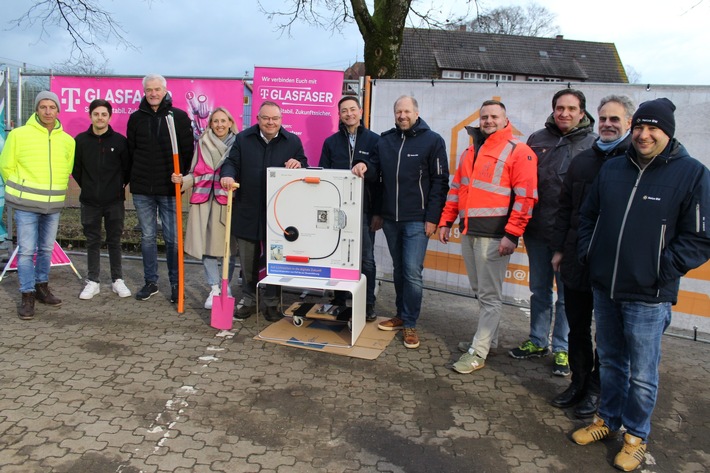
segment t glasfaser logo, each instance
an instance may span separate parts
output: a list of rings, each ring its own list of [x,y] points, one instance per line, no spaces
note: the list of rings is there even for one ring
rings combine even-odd
[[[645,195],[643,196],[643,200],[660,201],[661,201],[661,198],[659,197],[657,197]]]
[[[407,157],[417,157],[420,155],[416,154],[407,154]]]

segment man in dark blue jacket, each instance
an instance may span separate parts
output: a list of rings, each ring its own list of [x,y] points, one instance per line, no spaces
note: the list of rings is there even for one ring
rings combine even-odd
[[[376,146],[380,136],[366,128],[361,124],[363,111],[358,99],[353,96],[344,96],[338,103],[338,111],[340,119],[339,130],[324,141],[319,166],[328,169],[352,169],[356,174],[360,173],[363,177],[372,152]],[[376,268],[373,248],[376,229],[371,227],[371,222],[373,206],[373,198],[376,194],[379,182],[375,180],[365,182],[363,203],[362,262],[362,273],[367,277],[366,304],[366,321],[373,321],[377,318],[374,308],[376,300],[375,292],[376,282]],[[337,291],[334,304],[344,305],[344,291]],[[358,163],[365,163],[364,171],[359,171]]]
[[[598,108],[598,128],[600,137],[590,148],[581,152],[572,160],[565,176],[559,201],[551,247],[555,252],[552,259],[552,268],[560,273],[564,286],[565,311],[569,327],[569,364],[572,374],[571,385],[551,401],[552,405],[559,408],[575,407],[574,413],[581,418],[591,417],[597,411],[599,399],[599,365],[593,345],[591,326],[593,314],[593,298],[586,265],[582,265],[577,258],[577,232],[579,221],[579,211],[601,167],[608,159],[625,154],[631,143],[631,120],[636,107],[627,96],[610,95],[603,98]]]
[[[76,136],[75,158],[72,175],[80,188],[81,218],[83,230],[87,243],[88,276],[86,285],[78,297],[83,300],[89,300],[100,291],[99,275],[100,269],[101,224],[103,219],[106,234],[112,283],[112,291],[122,297],[129,297],[131,293],[124,283],[122,272],[121,238],[124,224],[124,215],[125,187],[129,179],[130,166],[126,138],[111,127],[112,106],[107,100],[97,99],[90,103],[89,112],[92,123],[88,130]]]
[[[220,182],[223,188],[228,189],[236,182],[241,185],[235,193],[235,199],[231,230],[238,243],[240,260],[243,276],[243,302],[236,310],[235,317],[239,320],[243,320],[256,313],[256,291],[259,278],[259,264],[263,247],[266,239],[266,211],[267,167],[284,167],[290,169],[307,167],[307,160],[300,137],[282,128],[282,112],[280,106],[274,102],[264,101],[260,107],[257,117],[258,123],[244,130],[238,134],[227,158],[221,169],[221,177]],[[265,319],[272,321],[278,320],[283,316],[279,305],[279,286],[267,285],[264,289]]]
[[[602,168],[581,210],[577,251],[581,260],[588,263],[593,291],[601,385],[600,407],[591,425],[577,430],[572,437],[577,444],[584,445],[609,437],[623,425],[626,429],[622,450],[615,457],[614,466],[627,472],[637,468],[644,459],[652,414],[657,398],[662,335],[671,320],[671,306],[677,302],[681,276],[705,263],[710,257],[710,170],[692,157],[675,138],[674,104],[664,97],[642,103],[632,118],[632,146],[625,156],[609,160]]]
[[[435,132],[420,118],[417,100],[410,96],[402,96],[394,103],[395,127],[383,133],[371,161],[372,167],[382,175],[382,210],[383,228],[393,263],[393,276],[396,293],[396,316],[377,325],[380,330],[393,330],[404,329],[403,341],[406,348],[418,348],[420,343],[415,324],[420,314],[423,284],[422,275],[428,240],[436,232],[449,187],[448,159],[443,138]]]

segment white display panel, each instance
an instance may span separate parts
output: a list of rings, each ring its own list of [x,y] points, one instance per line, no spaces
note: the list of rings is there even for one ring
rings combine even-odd
[[[363,180],[348,170],[329,170],[317,168],[298,169],[268,168],[267,173],[267,274],[272,275],[358,281],[360,276]]]

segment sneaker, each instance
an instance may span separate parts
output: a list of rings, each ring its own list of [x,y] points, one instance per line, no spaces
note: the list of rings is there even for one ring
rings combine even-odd
[[[205,301],[204,306],[205,309],[212,309],[213,303],[213,297],[215,296],[219,296],[222,294],[218,285],[211,285],[211,290]]]
[[[463,353],[467,353],[471,347],[472,346],[471,342],[459,342],[457,346],[458,350]]]
[[[457,372],[461,374],[468,374],[480,369],[485,366],[485,359],[476,354],[477,353],[471,354],[467,352],[462,354],[458,361],[452,365],[452,369]]]
[[[564,351],[554,353],[554,357],[553,374],[559,376],[570,376],[570,370],[568,358],[568,353]]]
[[[100,290],[100,284],[91,280],[87,280],[86,285],[78,297],[82,300],[91,300],[94,296],[99,294]]]
[[[131,291],[127,287],[123,279],[116,279],[112,284],[112,291],[118,295],[119,297],[123,298],[131,296]]]
[[[152,282],[148,282],[136,293],[135,298],[138,300],[147,300],[153,295],[158,293],[159,291],[156,283]]]
[[[378,323],[378,329],[386,331],[391,331],[398,330],[403,328],[403,320],[397,316],[382,322]]]
[[[366,307],[366,321],[368,322],[375,321],[377,318],[377,314],[375,313],[374,306],[373,304],[367,304]]]
[[[242,321],[247,319],[256,313],[256,305],[248,305],[240,304],[236,310],[234,315],[234,319]]]
[[[624,437],[624,444],[620,452],[615,456],[614,463],[614,467],[623,471],[631,471],[639,467],[643,461],[647,446],[640,438],[625,432]]]
[[[545,356],[549,354],[549,347],[539,347],[529,340],[528,340],[518,347],[514,349],[509,351],[509,355],[514,358],[519,359],[525,359],[541,357]]]
[[[405,347],[409,349],[417,349],[420,345],[419,338],[417,333],[417,329],[413,328],[404,328],[403,341]]]
[[[173,303],[177,303],[178,299],[178,285],[172,285],[171,288],[171,293],[170,302]]]
[[[597,416],[594,416],[592,424],[589,425],[576,431],[572,435],[572,440],[579,445],[586,445],[603,439],[609,437],[612,432],[610,428],[605,424],[604,420]]]

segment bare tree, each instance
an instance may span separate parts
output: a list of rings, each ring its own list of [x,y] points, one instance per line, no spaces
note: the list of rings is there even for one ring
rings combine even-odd
[[[537,3],[529,3],[526,7],[514,6],[499,7],[491,10],[481,11],[475,19],[450,26],[454,29],[464,25],[470,31],[482,33],[501,34],[540,37],[550,37],[558,34],[559,29],[554,23],[556,15]]]
[[[476,5],[476,0],[466,0],[457,5],[458,10],[463,10],[463,14],[454,19],[450,18],[432,3],[427,7],[420,9],[413,6],[415,0],[376,0],[371,12],[365,0],[288,0],[279,10],[266,9],[259,1],[260,10],[271,20],[281,20],[277,27],[283,32],[290,34],[291,27],[298,21],[320,26],[339,33],[345,24],[354,21],[357,25],[364,42],[364,58],[366,74],[379,78],[391,78],[396,77],[399,61],[399,52],[405,27],[408,19],[429,27],[442,28],[448,23],[459,22],[469,14],[471,7]]]
[[[641,73],[636,70],[632,65],[626,64],[624,67],[627,77],[629,84],[636,84],[640,83],[642,78]]]
[[[100,6],[98,0],[35,0],[27,11],[19,17],[10,21],[15,27],[33,27],[37,22],[41,24],[40,42],[49,36],[51,27],[58,27],[65,30],[71,38],[71,47],[69,61],[76,60],[88,55],[91,50],[104,57],[102,45],[112,40],[128,49],[136,49],[124,36],[125,32],[120,25],[112,17],[111,13]]]
[[[100,75],[107,75],[112,73],[113,71],[107,67],[108,65],[108,60],[104,59],[98,59],[88,54],[85,54],[75,60],[71,59],[61,63],[52,63],[52,72],[60,74]]]

